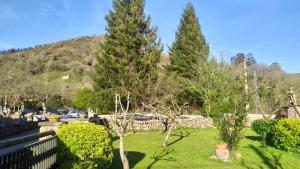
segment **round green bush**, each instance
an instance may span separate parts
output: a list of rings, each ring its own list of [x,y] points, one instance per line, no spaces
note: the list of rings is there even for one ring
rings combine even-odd
[[[260,120],[255,120],[251,125],[252,130],[253,130],[264,139],[268,136],[267,135],[271,133],[272,132],[272,128],[273,128],[277,121],[278,120],[272,120],[258,119]]]
[[[276,123],[273,129],[274,136],[273,137],[274,146],[277,148],[288,151],[299,151],[300,147],[300,119],[283,119]]]
[[[112,144],[110,136],[105,128],[105,127],[91,123],[80,122],[65,124],[59,127],[57,131],[58,141],[57,161],[58,161],[59,168],[68,169],[68,168],[83,169],[103,169],[108,168],[111,164],[113,156],[112,148]]]

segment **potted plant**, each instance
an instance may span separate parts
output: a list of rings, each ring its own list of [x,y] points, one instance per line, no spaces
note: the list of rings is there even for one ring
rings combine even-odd
[[[59,122],[61,117],[59,115],[53,114],[51,114],[47,116],[48,121],[51,122]]]
[[[222,150],[227,149],[228,145],[227,143],[220,143],[222,144],[217,144],[216,147],[217,150]]]
[[[215,155],[217,159],[222,160],[229,160],[230,154],[230,153],[228,149],[228,144],[226,143],[220,143],[222,144],[217,144],[216,147],[216,153]]]

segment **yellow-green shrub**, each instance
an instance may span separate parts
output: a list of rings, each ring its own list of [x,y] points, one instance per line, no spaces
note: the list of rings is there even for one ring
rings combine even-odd
[[[113,154],[112,151],[113,150],[111,140],[109,135],[105,128],[105,127],[93,124],[94,123],[77,122],[79,123],[75,123],[65,124],[59,127],[57,132],[58,140],[58,150],[57,159],[59,167],[64,169],[73,168],[77,168],[87,169],[85,168],[94,169],[104,169],[109,167],[112,161]]]
[[[274,146],[277,148],[289,151],[295,151],[299,149],[300,147],[300,119],[285,119],[277,122],[273,129],[274,136],[273,137]]]

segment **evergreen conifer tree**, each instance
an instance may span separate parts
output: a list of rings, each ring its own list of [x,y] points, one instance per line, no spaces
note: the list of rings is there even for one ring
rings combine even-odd
[[[159,63],[162,50],[162,47],[157,35],[157,28],[149,26],[151,21],[150,16],[145,15],[144,10],[145,0],[113,0],[113,8],[106,17],[107,23],[107,33],[105,37],[106,41],[101,46],[97,56],[98,63],[96,66],[96,74],[94,78],[95,97],[102,100],[96,106],[102,111],[113,110],[114,97],[115,91],[126,96],[125,92],[130,92],[133,108],[138,108],[138,101],[145,101],[150,96],[153,84],[155,84],[157,77],[157,64]]]
[[[209,47],[201,31],[200,25],[193,6],[191,3],[188,3],[187,7],[186,7],[182,16],[178,30],[176,33],[176,40],[172,45],[170,49],[170,65],[167,67],[169,71],[174,71],[180,77],[191,79],[197,75],[195,69],[196,66],[207,62],[208,58],[209,51]]]

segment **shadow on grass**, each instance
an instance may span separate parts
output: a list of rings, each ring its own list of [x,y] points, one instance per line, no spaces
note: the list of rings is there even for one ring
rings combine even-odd
[[[249,148],[250,148],[262,159],[264,164],[270,169],[283,169],[281,162],[280,162],[282,154],[278,154],[278,155],[265,151],[264,151],[260,148],[257,147],[253,145],[250,145]],[[245,160],[242,160],[241,165],[248,169],[252,169],[254,167],[249,166],[249,164],[247,164]],[[254,168],[265,168],[262,166],[258,166],[257,164],[253,164],[257,166]]]
[[[245,138],[253,141],[263,141],[262,137],[260,136],[245,136]]]
[[[130,151],[126,151],[128,152],[125,152],[127,157],[129,161],[130,168],[134,168],[134,166],[142,160],[145,156],[145,154],[140,152]],[[112,164],[110,168],[111,169],[119,169],[123,168],[121,159],[119,153],[119,149],[114,149],[113,152],[114,155]]]
[[[111,136],[112,143],[113,142],[119,140],[119,137],[117,136]]]
[[[177,139],[168,144],[168,146],[172,145],[178,142],[184,138],[189,136],[191,133],[188,131],[186,131],[182,132],[184,131],[181,131],[177,132],[171,135],[179,138],[177,138]]]
[[[168,155],[173,151],[175,150],[173,149],[168,148],[164,148],[158,151],[155,151],[153,156],[150,158],[153,159],[153,162],[147,166],[147,169],[151,169],[153,165],[159,161],[163,160],[166,161],[175,161],[177,160],[172,157],[165,157]]]

